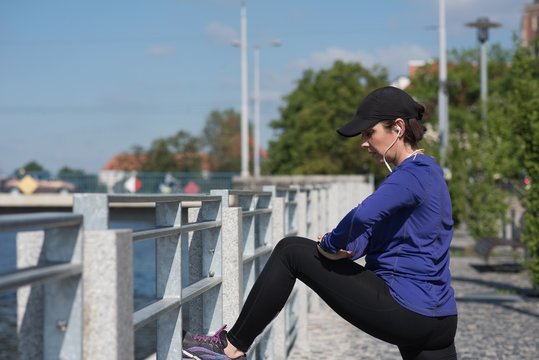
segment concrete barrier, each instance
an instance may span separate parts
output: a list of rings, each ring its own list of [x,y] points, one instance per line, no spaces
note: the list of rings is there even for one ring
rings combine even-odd
[[[276,185],[244,190],[212,190],[209,194],[193,195],[180,194],[154,195],[74,194],[73,199],[73,214],[62,214],[77,219],[78,223],[55,223],[56,227],[28,222],[34,215],[21,215],[16,219],[7,215],[0,216],[0,229],[33,229],[45,226],[45,230],[19,233],[18,264],[23,274],[30,267],[62,262],[68,269],[57,269],[62,280],[33,283],[31,278],[17,284],[0,276],[0,289],[21,285],[18,296],[20,359],[34,359],[39,355],[46,359],[60,358],[73,359],[134,359],[134,330],[157,320],[157,338],[156,359],[181,359],[181,335],[184,328],[204,333],[213,333],[223,323],[233,324],[250,290],[277,242],[286,236],[298,235],[313,238],[330,230],[340,218],[372,191],[372,184],[352,177],[316,179],[310,183],[303,177],[301,183]],[[316,309],[318,301],[313,292],[298,281],[284,310],[257,339],[249,355],[250,359],[285,359],[293,348],[305,346],[301,341],[306,338],[308,312]],[[133,313],[133,241],[156,239],[156,301]],[[142,231],[109,229],[110,208],[119,204],[154,209],[156,228]]]

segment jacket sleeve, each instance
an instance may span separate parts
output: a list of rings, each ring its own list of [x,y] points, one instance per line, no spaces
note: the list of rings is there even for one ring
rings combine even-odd
[[[335,252],[340,249],[345,249],[353,252],[353,258],[356,259],[364,255],[368,247],[373,228],[378,222],[404,208],[417,206],[422,202],[423,192],[417,190],[423,188],[419,185],[417,177],[403,170],[400,174],[393,174],[387,178],[385,182],[372,194],[368,197],[360,204],[349,212],[330,233],[327,234],[324,240],[325,247],[331,252]]]

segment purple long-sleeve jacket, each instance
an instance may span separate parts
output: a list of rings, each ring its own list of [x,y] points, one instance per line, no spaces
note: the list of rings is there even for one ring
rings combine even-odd
[[[452,208],[449,193],[441,169],[434,159],[425,155],[418,155],[403,161],[386,179],[377,190],[343,218],[333,231],[327,234],[324,240],[324,247],[333,253],[339,249],[346,249],[352,251],[354,260],[366,255],[366,268],[372,270],[386,282],[392,295],[399,304],[417,313],[433,317],[453,315],[457,314],[449,267],[450,256],[449,249],[453,234]]]

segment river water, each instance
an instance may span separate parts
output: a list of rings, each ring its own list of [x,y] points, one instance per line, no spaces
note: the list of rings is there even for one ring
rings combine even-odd
[[[134,243],[134,289],[135,311],[155,299],[155,255],[154,240],[147,240]],[[0,360],[15,360],[17,356],[16,315],[16,292],[0,294]],[[0,233],[0,273],[12,271],[16,268],[16,233]],[[152,323],[135,332],[135,359],[143,359],[155,351],[155,334],[156,324]],[[119,228],[146,229],[154,225],[146,222],[112,221],[109,227],[117,229]]]

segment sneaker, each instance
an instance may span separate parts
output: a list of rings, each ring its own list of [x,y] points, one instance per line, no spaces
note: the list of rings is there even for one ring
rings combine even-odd
[[[230,360],[230,358],[224,354],[224,349],[228,344],[226,328],[225,324],[212,336],[208,336],[196,335],[189,332],[185,333],[183,338],[182,349],[184,355],[191,359],[202,360]],[[235,358],[236,359],[246,359],[245,355]]]

